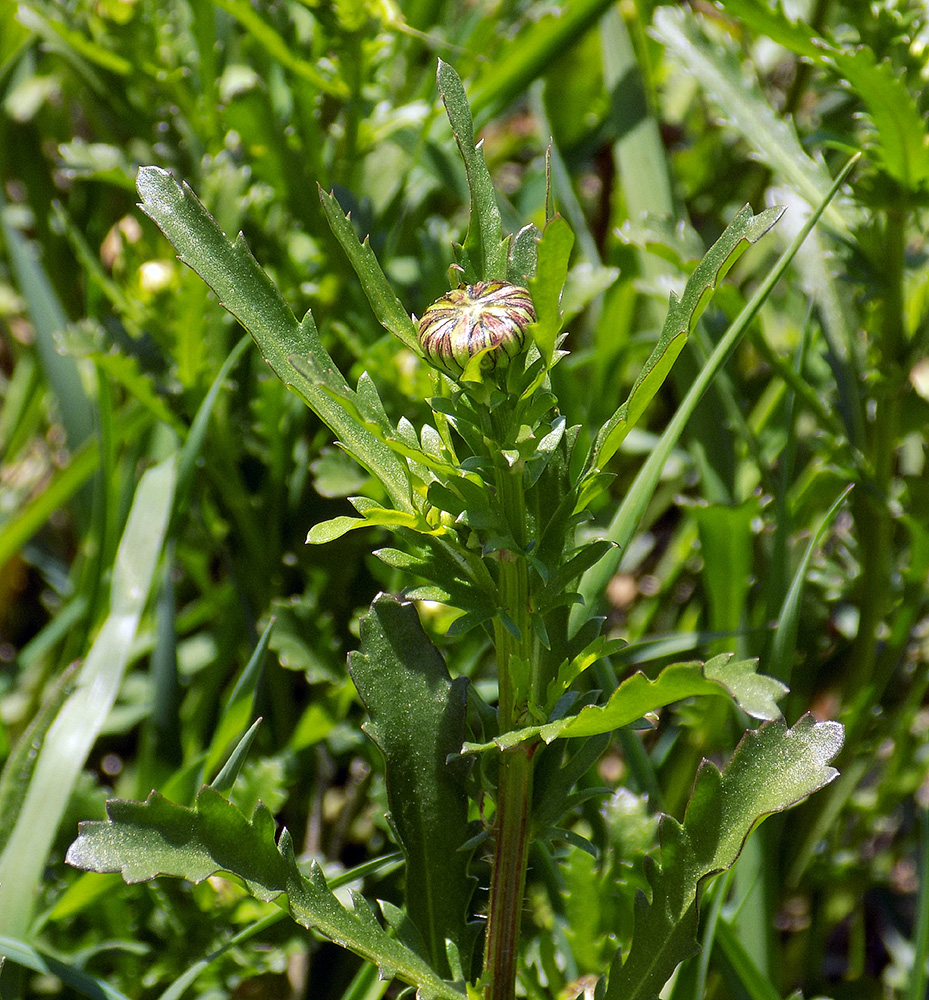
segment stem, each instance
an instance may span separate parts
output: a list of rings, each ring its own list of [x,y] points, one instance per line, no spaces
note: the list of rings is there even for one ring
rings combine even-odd
[[[526,878],[529,834],[529,807],[531,799],[532,773],[531,749],[523,744],[502,754],[500,761],[493,869],[485,943],[483,980],[485,984],[484,1000],[512,1000],[515,994],[519,937]]]
[[[484,1000],[514,1000],[519,940],[527,870],[533,770],[534,744],[524,743],[500,755],[494,835],[495,840],[482,980],[485,985]],[[526,540],[526,511],[522,477],[518,469],[511,469],[500,455],[495,476],[498,497],[518,551],[501,553],[499,568],[499,592],[502,607],[515,625],[518,636],[505,627],[499,617],[493,622],[499,679],[498,717],[501,733],[516,728],[526,713],[529,692],[516,685],[513,659],[529,664],[530,691],[539,671],[532,638],[529,602],[529,573],[524,551]],[[505,417],[498,411],[491,415],[492,439],[501,447],[506,438]]]
[[[903,296],[906,220],[905,211],[896,209],[888,211],[884,239],[884,290],[879,350],[885,382],[877,399],[869,452],[873,476],[869,489],[860,490],[855,502],[855,515],[861,543],[861,589],[858,632],[854,646],[850,689],[853,696],[862,690],[873,678],[878,648],[878,629],[887,620],[891,605],[893,523],[888,503],[893,480],[900,413],[901,376],[900,371],[901,354],[905,345]]]

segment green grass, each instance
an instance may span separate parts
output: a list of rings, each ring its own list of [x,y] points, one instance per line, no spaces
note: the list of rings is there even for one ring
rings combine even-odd
[[[929,399],[924,368],[929,342],[924,59],[915,41],[929,31],[918,4],[815,3],[811,29],[751,0],[724,0],[721,13],[640,3],[277,3],[29,0],[0,10],[0,455],[0,870],[1,996],[91,996],[91,981],[124,996],[230,995],[239,988],[324,998],[398,995],[362,965],[223,881],[125,886],[118,877],[81,874],[62,862],[79,820],[102,818],[105,797],[144,798],[152,788],[189,805],[256,714],[264,719],[230,796],[246,812],[260,798],[330,875],[393,853],[380,755],[359,727],[365,716],[344,664],[376,591],[399,591],[407,579],[369,555],[388,538],[371,528],[318,547],[303,544],[312,525],[354,511],[345,497],[378,490],[298,398],[285,390],[230,316],[136,206],[137,167],[159,165],[190,184],[230,238],[241,230],[298,320],[311,308],[322,343],[353,386],[368,371],[392,420],[421,417],[434,386],[424,368],[382,328],[329,226],[315,186],[334,191],[358,237],[367,236],[404,308],[417,316],[448,287],[448,267],[467,226],[467,184],[435,89],[438,56],[453,65],[466,84],[507,232],[545,221],[545,150],[551,137],[555,203],[576,233],[565,300],[570,356],[553,373],[558,398],[588,439],[626,397],[661,330],[669,297],[742,206],[788,205],[777,237],[747,252],[727,278],[664,386],[614,458],[588,530],[607,533],[644,465],[658,485],[613,574],[586,591],[627,646],[590,684],[604,690],[634,671],[732,650],[789,682],[788,722],[808,711],[846,723],[840,779],[809,803],[769,821],[703,908],[703,955],[683,965],[670,992],[673,999],[814,996],[922,1000],[926,995],[929,624]],[[620,732],[605,751],[597,781],[650,799],[588,798],[574,809],[570,832],[595,844],[601,864],[568,843],[558,869],[541,849],[532,857],[521,980],[527,996],[555,997],[575,979],[601,971],[607,938],[625,942],[658,807],[680,818],[701,758],[728,759],[746,723],[734,711],[713,700],[673,705],[651,733]],[[675,440],[661,438],[707,359],[854,150],[865,155]],[[478,629],[453,644],[455,664],[480,688],[492,674]],[[364,870],[366,894],[399,903],[403,871],[390,863]],[[438,646],[452,648],[446,611],[425,603],[420,615]],[[109,684],[90,717],[77,700],[93,675]],[[114,615],[132,624],[113,646]],[[252,656],[273,617],[266,657]],[[605,877],[622,869],[627,878],[615,893]]]

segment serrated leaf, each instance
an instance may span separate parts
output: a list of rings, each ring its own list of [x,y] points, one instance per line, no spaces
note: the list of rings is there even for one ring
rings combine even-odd
[[[816,206],[808,219],[761,283],[755,293],[717,344],[644,464],[607,529],[606,537],[618,543],[619,549],[624,549],[631,541],[657,488],[664,467],[693,412],[712,380],[732,354],[753,319],[825,209],[847,178],[858,158],[857,153],[846,164],[837,176],[823,200]],[[578,589],[585,601],[572,614],[571,629],[577,629],[584,615],[594,608],[618,562],[614,555],[609,555],[584,574]]]
[[[652,31],[722,110],[727,121],[757,153],[759,159],[798,190],[810,205],[818,205],[830,190],[830,178],[825,165],[809,156],[803,147],[791,122],[785,116],[777,114],[763,94],[756,79],[745,76],[745,60],[740,60],[735,49],[721,46],[717,39],[711,40],[702,32],[702,20],[682,8],[661,7],[656,11]],[[845,234],[856,221],[856,212],[848,205],[826,207],[826,217],[832,227]]]
[[[678,964],[698,950],[696,938],[700,897],[707,879],[730,868],[738,858],[748,834],[762,817],[790,808],[833,780],[839,773],[828,764],[838,754],[843,742],[843,726],[834,722],[817,723],[807,714],[791,730],[780,720],[746,733],[723,773],[707,760],[702,763],[682,825],[670,816],[663,817],[660,829],[661,854],[659,863],[650,857],[645,869],[653,894],[649,902],[641,892],[637,900],[632,944],[625,964],[618,952],[612,964],[605,1000],[655,1000]]]
[[[503,734],[486,744],[463,744],[462,753],[478,752],[494,748],[508,749],[528,739],[540,738],[547,744],[558,738],[590,736],[614,731],[674,702],[693,696],[727,694],[748,714],[756,718],[770,720],[779,718],[781,714],[775,702],[789,690],[779,680],[755,672],[756,660],[733,661],[730,654],[722,654],[705,663],[695,662],[674,664],[664,668],[653,681],[639,671],[619,685],[605,705],[588,705],[577,714],[539,726],[529,727]]]
[[[929,180],[929,141],[925,119],[904,80],[888,62],[878,64],[873,51],[866,46],[840,48],[830,40],[818,34],[804,22],[789,21],[780,5],[763,4],[755,0],[727,0],[726,11],[760,33],[819,66],[845,79],[867,109],[878,135],[877,155],[887,172],[904,188],[914,192]]]
[[[551,366],[556,340],[562,326],[561,297],[567,275],[568,265],[574,242],[574,235],[567,221],[557,214],[545,227],[538,245],[538,257],[536,275],[528,282],[537,316],[536,322],[529,326],[529,331],[539,349],[547,367]]]
[[[290,386],[336,434],[343,446],[364,468],[380,479],[394,504],[401,509],[412,510],[406,465],[346,412],[321,386],[327,386],[334,393],[352,393],[323,345],[310,312],[299,324],[278,290],[250,252],[241,233],[231,242],[187,185],[179,185],[169,172],[155,166],[140,167],[137,183],[142,209],[159,227],[176,249],[180,260],[195,270],[254,339],[267,362],[284,384]],[[315,377],[297,371],[289,361],[291,354],[303,358]]]
[[[378,322],[411,350],[421,356],[422,350],[419,344],[416,326],[389,284],[370,245],[367,235],[360,243],[349,218],[344,212],[332,192],[327,193],[320,186],[319,196],[329,225],[341,245],[358,277]]]
[[[406,857],[406,908],[425,943],[432,965],[449,976],[445,940],[453,941],[468,967],[477,925],[467,923],[467,909],[476,882],[468,874],[468,854],[459,850],[469,836],[467,823],[468,799],[464,786],[467,766],[446,759],[459,748],[465,731],[467,681],[461,677],[452,682],[443,659],[423,630],[414,606],[381,593],[361,621],[361,649],[349,655],[349,671],[371,718],[364,729],[384,754],[390,817]]]
[[[680,300],[672,293],[668,313],[661,336],[625,401],[599,431],[588,462],[588,469],[602,468],[615,453],[630,430],[638,421],[648,404],[665,380],[701,314],[719,283],[747,248],[763,237],[776,223],[784,210],[777,208],[767,209],[756,216],[746,204],[706,254],[689,279]]]
[[[119,872],[127,883],[138,883],[163,874],[199,883],[220,870],[240,877],[250,894],[266,902],[285,894],[291,915],[301,925],[312,929],[379,966],[383,973],[395,975],[416,986],[421,998],[460,1000],[464,991],[441,980],[423,960],[380,928],[341,905],[329,889],[322,871],[314,864],[308,877],[297,866],[289,833],[283,830],[276,844],[274,819],[260,803],[251,820],[208,785],[199,792],[195,809],[174,804],[154,791],[144,803],[113,799],[107,803],[108,821],[81,822],[79,836],[69,849],[66,861],[77,868],[102,872]]]
[[[464,282],[471,283],[480,280],[505,280],[507,276],[508,250],[509,241],[504,239],[500,214],[492,181],[483,156],[482,142],[475,146],[472,116],[462,82],[453,68],[440,59],[438,63],[437,82],[456,141],[464,161],[471,198],[471,211],[469,229],[463,245],[464,255],[458,262],[465,267]]]

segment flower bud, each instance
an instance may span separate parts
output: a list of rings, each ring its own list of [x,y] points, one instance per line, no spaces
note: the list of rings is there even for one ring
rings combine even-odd
[[[434,365],[454,378],[462,375],[470,359],[480,351],[489,348],[480,361],[481,371],[486,374],[497,368],[502,369],[522,350],[528,325],[537,319],[528,290],[503,281],[495,280],[459,286],[440,298],[427,309],[419,323],[419,340],[427,358]]]

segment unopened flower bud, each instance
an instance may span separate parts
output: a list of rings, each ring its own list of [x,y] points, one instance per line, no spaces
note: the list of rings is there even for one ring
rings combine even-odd
[[[463,373],[470,359],[480,351],[489,348],[481,360],[481,372],[488,373],[496,368],[503,368],[523,349],[527,327],[537,319],[529,292],[525,289],[501,280],[459,286],[441,297],[426,310],[419,323],[419,340],[429,361],[455,379]]]

